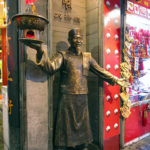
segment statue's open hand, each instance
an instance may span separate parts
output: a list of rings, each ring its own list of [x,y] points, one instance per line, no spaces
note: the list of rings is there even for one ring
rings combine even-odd
[[[29,42],[23,43],[27,46],[29,46],[29,47],[34,49],[38,51],[37,52],[42,50],[41,45],[42,44],[37,44],[27,41]]]
[[[118,79],[116,83],[117,84],[121,86],[122,87],[129,87],[130,85],[131,84],[123,79]]]

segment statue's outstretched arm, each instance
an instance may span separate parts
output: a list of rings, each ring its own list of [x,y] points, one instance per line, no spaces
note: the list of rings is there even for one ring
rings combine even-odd
[[[121,86],[122,87],[128,87],[130,84],[123,79],[120,79],[104,69],[105,68],[100,67],[96,61],[95,62],[94,58],[91,57],[90,64],[90,69],[93,73],[97,75],[105,81],[111,84],[112,85],[117,84]]]

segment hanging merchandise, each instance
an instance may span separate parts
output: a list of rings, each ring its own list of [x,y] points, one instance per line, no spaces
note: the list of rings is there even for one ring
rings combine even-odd
[[[122,78],[123,78],[127,81],[129,81],[129,80],[131,76],[131,65],[130,61],[129,56],[131,56],[130,50],[132,45],[133,39],[131,39],[129,35],[129,30],[127,26],[125,33],[125,39],[123,52],[124,54],[124,60],[123,64],[122,62],[120,66],[121,70],[121,74]],[[120,94],[121,99],[123,103],[123,105],[120,109],[121,113],[124,118],[128,118],[130,115],[131,114],[130,110],[131,106],[131,101],[129,99],[129,92],[128,88],[122,88],[122,92]]]
[[[121,113],[124,118],[128,118],[129,117],[131,113],[130,108],[131,110],[131,101],[129,99],[127,102],[122,105],[124,106],[120,108]]]
[[[135,57],[134,60],[134,71],[138,71],[139,69],[139,57]]]
[[[130,80],[129,79],[131,75],[130,71],[131,69],[131,65],[126,62],[123,62],[123,64],[122,62],[120,66],[121,70],[121,76],[125,78],[126,80]]]

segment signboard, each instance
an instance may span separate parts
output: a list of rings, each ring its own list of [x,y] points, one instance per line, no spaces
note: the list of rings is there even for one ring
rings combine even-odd
[[[149,10],[150,6],[150,1],[145,1],[147,0],[138,2],[132,1],[127,1],[127,12],[133,14],[146,18],[148,18],[149,20],[150,16],[150,8]]]

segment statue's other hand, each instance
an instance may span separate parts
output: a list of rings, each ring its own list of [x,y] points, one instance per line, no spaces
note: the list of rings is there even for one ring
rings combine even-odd
[[[123,79],[118,79],[116,84],[120,85],[122,87],[126,87],[126,88],[130,86],[130,83],[126,81]]]

